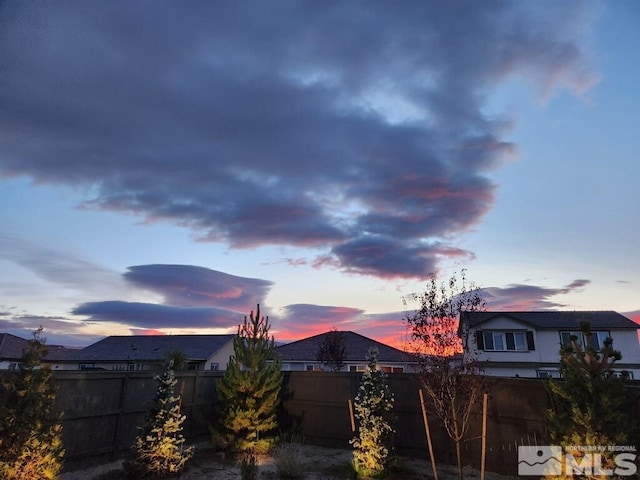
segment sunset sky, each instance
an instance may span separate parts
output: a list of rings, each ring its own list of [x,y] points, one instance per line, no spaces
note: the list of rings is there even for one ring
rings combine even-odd
[[[269,317],[277,341],[297,339],[333,328],[354,331],[401,347],[406,334],[403,317],[414,305],[403,301],[422,290],[431,271],[443,278],[465,267],[469,278],[483,287],[489,309],[526,310],[555,309],[615,310],[640,321],[640,3],[632,1],[385,1],[190,1],[92,1],[0,2],[0,330],[25,337],[42,324],[49,342],[81,347],[111,334],[229,333],[258,302]]]

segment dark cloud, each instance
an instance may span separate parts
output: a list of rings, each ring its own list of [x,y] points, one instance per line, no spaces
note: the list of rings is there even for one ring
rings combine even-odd
[[[400,9],[392,2],[191,2],[187,5],[116,1],[108,2],[9,2],[0,6],[0,146],[0,176],[29,176],[37,182],[71,186],[94,192],[84,207],[135,213],[153,221],[161,220],[191,228],[203,240],[243,247],[270,244],[316,247],[324,251],[319,262],[370,275],[420,277],[434,270],[441,255],[459,254],[453,246],[454,237],[477,223],[493,204],[495,186],[486,174],[512,156],[515,147],[504,139],[511,122],[486,113],[486,100],[500,82],[514,75],[532,80],[544,95],[564,86],[579,92],[594,82],[586,67],[578,28],[573,28],[588,4],[570,1],[552,5],[501,1],[407,2]]]
[[[358,238],[335,247],[331,250],[339,265],[343,265],[349,272],[368,275],[382,275],[383,270],[386,277],[423,276],[425,272],[435,272],[437,268],[437,260],[443,256],[473,258],[473,253],[441,244],[430,245],[419,242],[412,246],[407,245],[400,239],[388,236],[367,236]],[[326,257],[317,261],[316,265],[326,263],[335,262],[334,257]]]
[[[577,279],[565,287],[565,289],[569,291],[583,288],[590,284],[591,282],[590,280],[582,279]]]
[[[91,302],[82,304],[73,309],[72,314],[87,316],[89,321],[103,323],[117,323],[143,329],[180,328],[224,328],[235,327],[241,320],[241,316],[236,312],[215,307],[185,307],[135,302],[111,301]]]
[[[517,284],[513,284],[506,287],[490,287],[481,289],[485,298],[488,310],[528,311],[545,310],[566,307],[566,304],[560,303],[552,300],[552,297],[577,291],[587,286],[592,281],[583,279],[577,279],[565,287],[557,288],[550,288],[541,286]]]
[[[164,296],[166,304],[177,306],[212,306],[239,311],[248,311],[259,303],[263,302],[273,282],[265,280],[236,276],[202,267],[189,265],[168,265],[156,264],[129,267],[124,276],[128,281],[140,287],[148,288],[160,293]]]

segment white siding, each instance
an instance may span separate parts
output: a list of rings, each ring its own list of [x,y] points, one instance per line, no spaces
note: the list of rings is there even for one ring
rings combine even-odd
[[[560,360],[559,353],[561,346],[560,332],[566,329],[550,330],[546,329],[536,330],[533,326],[506,316],[498,316],[470,329],[470,350],[475,353],[478,361],[483,362],[485,373],[490,376],[521,377],[536,377],[538,369],[551,369],[559,365]],[[535,350],[528,351],[501,351],[479,350],[475,340],[477,330],[510,331],[532,330]],[[640,344],[637,330],[610,330],[614,348],[623,354],[617,370],[626,370],[631,372],[634,380],[640,380]]]
[[[227,370],[230,359],[234,352],[233,339],[230,339],[227,343],[222,346],[219,350],[205,361],[204,370],[211,370],[211,363],[218,363],[220,371]]]

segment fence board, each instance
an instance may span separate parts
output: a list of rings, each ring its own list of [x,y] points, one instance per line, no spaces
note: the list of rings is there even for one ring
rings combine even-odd
[[[137,427],[144,421],[147,407],[155,395],[154,372],[56,371],[53,377],[58,386],[57,407],[63,413],[63,438],[67,461],[120,456],[131,446],[137,433]],[[351,431],[348,400],[355,399],[362,373],[304,372],[285,372],[282,395],[283,403],[281,422],[288,429],[296,428],[308,444],[348,448]],[[545,428],[544,411],[549,404],[543,381],[535,379],[491,379],[488,415],[487,451],[487,471],[511,474],[517,473],[517,445],[545,444]],[[177,372],[176,392],[182,393],[182,411],[187,417],[184,426],[184,434],[188,441],[198,441],[208,438],[217,400],[215,386],[223,372]],[[400,454],[423,458],[428,456],[415,374],[391,374],[388,383],[395,396],[396,431],[396,449]],[[430,420],[436,460],[440,463],[455,463],[454,448],[436,417],[432,415]],[[465,465],[480,466],[481,408],[477,409],[469,433],[470,440],[464,443]],[[429,410],[429,398],[425,401]]]

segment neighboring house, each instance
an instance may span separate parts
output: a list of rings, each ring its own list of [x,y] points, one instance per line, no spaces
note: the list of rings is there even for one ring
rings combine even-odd
[[[589,322],[592,333],[590,340],[591,345],[598,349],[602,347],[605,338],[609,337],[613,338],[613,347],[621,352],[623,358],[614,366],[617,373],[626,369],[632,379],[640,379],[640,345],[638,335],[639,325],[628,318],[613,311],[551,311],[529,312],[468,312],[461,314],[460,330],[468,329],[468,347],[471,354],[475,353],[486,374],[492,376],[554,378],[559,377],[559,351],[562,345],[567,343],[572,335],[576,335],[581,343],[586,343],[580,328],[582,322]]]
[[[135,371],[144,370],[159,370],[164,364],[171,352],[182,352],[186,360],[186,369],[193,370],[226,370],[229,359],[233,352],[233,340],[236,334],[226,334],[222,335],[160,335],[138,336],[109,336],[81,350],[74,352],[67,357],[66,369],[93,370]]]
[[[0,333],[0,370],[13,369],[19,364],[24,352],[29,346],[29,340],[7,333]],[[65,357],[69,350],[62,346],[56,345],[46,345],[48,351],[47,355],[43,358],[42,363],[49,364],[57,363],[58,360]]]
[[[364,372],[368,363],[366,359],[370,347],[378,347],[378,364],[381,370],[391,373],[400,373],[413,371],[416,363],[410,354],[351,331],[341,331],[346,351],[343,371]],[[309,371],[332,370],[322,365],[317,359],[318,349],[327,336],[333,332],[328,332],[320,334],[277,347],[277,351],[282,360],[282,371]]]

